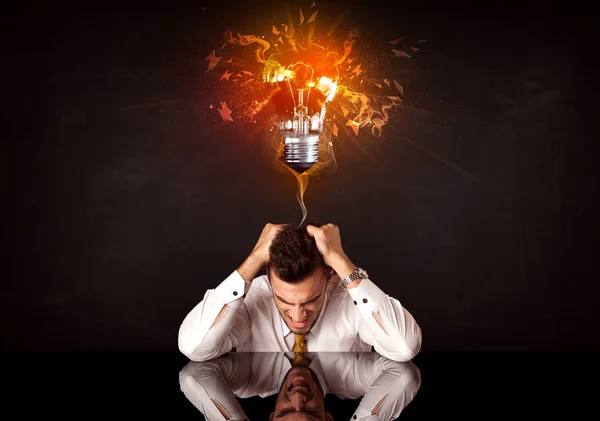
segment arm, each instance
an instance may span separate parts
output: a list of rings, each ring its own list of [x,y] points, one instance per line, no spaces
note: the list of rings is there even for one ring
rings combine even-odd
[[[247,418],[235,394],[235,387],[248,383],[251,376],[250,354],[244,353],[234,353],[237,355],[228,354],[207,362],[190,362],[179,373],[180,388],[186,397],[204,416],[208,420],[243,420]]]
[[[375,347],[376,351],[387,358],[401,362],[408,361],[415,357],[420,350],[422,337],[421,330],[412,315],[401,305],[399,301],[387,295],[369,279],[358,279],[348,285],[348,292],[355,303],[360,317],[357,328],[361,340]],[[352,273],[356,267],[347,256],[342,248],[339,230],[335,225],[329,224],[319,228],[310,226],[306,229],[314,236],[318,248],[327,264],[343,279]]]
[[[215,358],[245,343],[250,339],[251,333],[249,316],[247,308],[244,303],[244,298],[250,287],[251,282],[259,271],[269,260],[269,249],[272,239],[281,230],[281,225],[267,224],[263,230],[259,239],[252,252],[243,264],[215,289],[207,291],[202,301],[191,310],[180,325],[178,340],[179,350],[190,359],[196,361],[204,361]]]
[[[216,288],[207,291],[202,301],[198,304],[187,314],[180,327],[178,337],[179,350],[191,360],[196,361],[205,361],[215,358],[248,341],[250,337],[250,324],[247,309],[244,305],[244,296],[248,291],[250,283],[245,281],[238,271],[235,271]]]
[[[380,357],[373,363],[373,359],[366,355],[359,357],[357,364],[359,369],[357,373],[370,373],[375,372],[379,373],[374,381],[369,381],[367,389],[351,419],[364,420],[384,421],[397,419],[409,403],[413,401],[421,385],[421,378],[420,371],[413,362],[400,363]]]

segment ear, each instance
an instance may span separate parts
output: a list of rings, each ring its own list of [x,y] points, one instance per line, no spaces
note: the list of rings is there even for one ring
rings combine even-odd
[[[329,282],[330,281],[334,274],[334,270],[331,268],[328,269],[328,273],[327,282]]]
[[[326,417],[327,421],[333,421],[333,418],[331,414],[327,411],[326,412]]]
[[[269,417],[269,421],[272,421],[274,416],[274,412],[271,412]]]

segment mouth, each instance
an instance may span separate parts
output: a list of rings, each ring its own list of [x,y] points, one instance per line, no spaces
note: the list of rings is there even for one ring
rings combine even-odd
[[[298,375],[293,378],[289,387],[288,390],[289,393],[300,392],[298,393],[308,394],[310,390],[308,384],[304,376]]]
[[[288,318],[293,326],[297,328],[303,328],[307,326],[309,321],[310,316],[309,314],[306,318],[300,321],[297,321],[292,318],[288,316]]]

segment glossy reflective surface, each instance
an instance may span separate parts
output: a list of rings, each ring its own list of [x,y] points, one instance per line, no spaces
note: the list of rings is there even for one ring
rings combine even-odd
[[[401,420],[458,417],[463,420],[502,419],[509,417],[524,416],[536,419],[570,419],[586,413],[596,400],[596,380],[600,372],[596,355],[586,354],[421,354],[411,363],[393,363],[373,353],[325,353],[311,356],[317,383],[325,385],[323,404],[334,420],[352,420],[362,401],[367,411],[387,393],[386,401],[380,407],[381,415],[398,413]],[[291,366],[282,354],[231,353],[207,363],[192,363],[178,355],[74,355],[2,356],[3,384],[7,386],[3,408],[5,414],[19,414],[21,418],[58,416],[64,419],[107,417],[114,419],[151,417],[198,420],[205,419],[194,397],[200,385],[210,392],[226,385],[232,387],[230,398],[235,399],[248,420],[268,420],[275,407],[280,386]]]

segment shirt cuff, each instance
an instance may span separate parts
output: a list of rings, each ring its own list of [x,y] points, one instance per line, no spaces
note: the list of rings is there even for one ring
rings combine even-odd
[[[359,405],[351,418],[351,421],[380,421],[380,419],[377,415],[373,415],[371,410],[368,410]]]
[[[246,281],[236,270],[231,274],[218,286],[214,289],[225,305],[241,298],[246,294],[249,288],[251,283]]]
[[[367,311],[368,313],[377,312],[382,303],[385,299],[387,295],[369,279],[362,279],[360,283],[357,287],[347,289],[355,304],[359,311]]]

